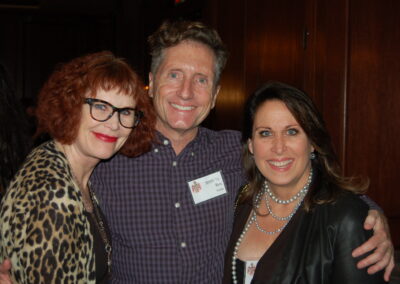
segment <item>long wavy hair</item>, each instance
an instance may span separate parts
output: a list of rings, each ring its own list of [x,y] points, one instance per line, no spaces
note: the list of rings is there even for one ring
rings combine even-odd
[[[245,170],[249,183],[248,190],[241,195],[239,202],[247,201],[254,198],[261,189],[265,178],[257,168],[253,157],[248,148],[248,142],[252,137],[254,119],[259,107],[268,101],[275,100],[283,102],[303,129],[315,150],[316,158],[312,160],[312,167],[318,172],[319,178],[326,185],[328,192],[324,196],[318,195],[318,189],[312,186],[304,201],[304,205],[307,211],[311,208],[313,204],[321,204],[331,202],[335,200],[340,192],[347,190],[356,193],[363,193],[368,186],[368,180],[356,178],[348,178],[343,176],[341,168],[323,119],[321,115],[310,97],[305,93],[291,86],[278,82],[268,82],[252,94],[248,99],[245,107],[243,133],[242,132],[243,160]]]

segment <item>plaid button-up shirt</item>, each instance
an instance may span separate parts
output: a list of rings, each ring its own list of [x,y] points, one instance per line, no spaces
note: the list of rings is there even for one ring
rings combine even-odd
[[[245,183],[241,161],[240,133],[235,131],[212,131],[201,127],[197,136],[177,157],[168,139],[159,134],[161,144],[154,144],[152,151],[136,158],[127,158],[119,154],[111,160],[100,164],[93,173],[92,184],[112,232],[113,259],[113,283],[183,283],[220,283],[222,278],[224,254],[230,235],[233,221],[234,203],[239,187]],[[193,200],[188,183],[220,170],[227,193],[197,204]]]

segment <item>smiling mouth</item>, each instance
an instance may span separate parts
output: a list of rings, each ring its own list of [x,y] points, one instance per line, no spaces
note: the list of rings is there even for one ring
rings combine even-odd
[[[288,165],[294,161],[291,159],[283,161],[268,161],[268,163],[276,167],[284,167]]]
[[[190,106],[183,106],[172,103],[171,102],[171,106],[174,108],[179,109],[177,110],[189,111],[194,109],[196,107]]]
[[[118,138],[116,137],[106,135],[99,133],[95,132],[97,133],[94,133],[97,138],[105,142],[107,142],[111,143],[116,142]]]

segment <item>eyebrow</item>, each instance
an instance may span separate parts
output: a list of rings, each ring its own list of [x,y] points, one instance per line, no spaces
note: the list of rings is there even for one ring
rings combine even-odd
[[[299,127],[301,128],[300,124],[293,124],[285,126],[285,129],[293,127]],[[255,128],[255,130],[260,129],[273,129],[269,126],[259,126]]]

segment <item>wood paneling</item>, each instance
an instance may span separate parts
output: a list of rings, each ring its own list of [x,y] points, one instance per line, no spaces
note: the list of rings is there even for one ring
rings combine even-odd
[[[227,3],[224,1],[209,2],[206,12],[205,20],[218,31],[229,51],[229,56],[226,68],[222,75],[221,82],[221,87],[215,109],[210,114],[204,125],[214,129],[240,129],[242,121],[242,110],[244,101],[246,96],[245,87],[245,47],[246,43],[245,22],[245,13],[247,6],[246,1],[237,0],[229,1],[229,8],[227,9]]]
[[[308,64],[305,69],[305,75],[307,77],[305,90],[310,94],[314,94],[314,99],[324,117],[326,124],[331,136],[337,154],[342,164],[345,158],[344,148],[345,142],[345,130],[346,126],[345,113],[345,109],[347,62],[347,48],[348,28],[347,23],[348,15],[347,0],[327,1],[313,1],[314,6],[309,10],[313,9],[315,13],[309,13],[308,22],[310,42],[307,54],[307,60]]]
[[[303,88],[304,86],[303,76],[304,72],[304,57],[303,36],[305,25],[305,0],[297,1],[283,0],[285,1],[253,1],[253,3],[248,5],[246,16],[246,33],[247,35],[245,44],[246,88],[246,94],[250,93],[267,81],[272,80],[276,80],[288,83]]]
[[[347,115],[346,173],[361,173],[370,177],[371,183],[370,189],[368,194],[382,206],[391,223],[393,238],[396,246],[400,246],[400,192],[398,182],[398,165],[400,161],[400,148],[397,139],[400,135],[400,18],[397,13],[400,9],[400,2],[395,0],[375,1],[351,1],[349,27],[350,25],[349,59]]]

